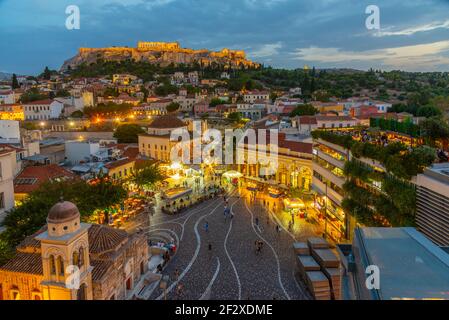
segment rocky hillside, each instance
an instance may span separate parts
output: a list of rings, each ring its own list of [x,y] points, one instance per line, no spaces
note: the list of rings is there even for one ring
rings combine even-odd
[[[258,68],[260,65],[247,59],[244,51],[240,51],[225,49],[218,52],[209,51],[205,49],[197,50],[182,48],[176,43],[167,43],[139,42],[137,48],[121,47],[95,48],[80,48],[78,54],[65,62],[61,68],[62,72],[69,68],[74,69],[81,64],[88,64],[95,63],[99,60],[110,61],[121,61],[130,59],[139,62],[148,62],[165,66],[171,64],[190,64],[197,63],[204,66],[208,66],[216,64],[236,69]]]

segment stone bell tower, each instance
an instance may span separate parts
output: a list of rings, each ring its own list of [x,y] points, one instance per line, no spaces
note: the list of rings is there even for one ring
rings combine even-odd
[[[43,279],[41,284],[43,289],[44,299],[55,300],[93,300],[92,287],[92,270],[89,259],[88,229],[91,225],[80,222],[80,214],[76,205],[70,202],[61,200],[50,209],[47,219],[47,231],[42,233],[35,238],[41,241],[41,246],[43,269]]]

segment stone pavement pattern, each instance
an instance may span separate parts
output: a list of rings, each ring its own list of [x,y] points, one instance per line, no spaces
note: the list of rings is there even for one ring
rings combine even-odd
[[[169,235],[177,242],[178,249],[162,273],[170,276],[167,291],[167,299],[194,299],[242,300],[251,299],[311,299],[301,280],[296,277],[296,258],[292,250],[293,236],[285,231],[276,232],[276,221],[270,213],[257,203],[251,203],[249,199],[235,190],[229,198],[229,204],[235,217],[231,220],[228,216],[225,222],[223,197],[209,200],[179,215],[171,216],[156,212],[151,218],[151,226],[147,229],[150,239],[156,240],[165,238]],[[164,299],[164,291],[158,288],[151,294],[150,299]],[[177,294],[177,282],[174,275],[177,268],[179,272],[179,282],[183,287],[182,294]],[[262,240],[264,244],[260,254],[255,254],[255,240]],[[204,230],[206,221],[209,225],[208,231]],[[259,226],[254,222],[258,216]]]

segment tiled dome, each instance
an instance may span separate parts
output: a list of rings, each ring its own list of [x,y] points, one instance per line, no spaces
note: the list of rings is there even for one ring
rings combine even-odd
[[[76,205],[71,202],[67,201],[60,201],[51,208],[48,215],[47,220],[48,223],[60,223],[69,221],[80,217],[80,214],[78,209]]]

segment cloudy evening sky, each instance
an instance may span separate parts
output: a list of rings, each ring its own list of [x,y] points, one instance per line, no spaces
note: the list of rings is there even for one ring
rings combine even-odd
[[[245,50],[251,59],[275,67],[294,68],[301,67],[305,64],[321,68],[336,67],[348,67],[360,69],[377,68],[386,70],[399,69],[414,71],[449,71],[449,0],[216,0],[0,0],[0,71],[22,74],[36,74],[46,66],[58,69],[65,60],[75,55],[79,47],[136,46],[137,41],[179,41],[181,46],[197,49],[204,48],[218,50],[224,47]],[[65,10],[68,5],[78,5],[81,13],[81,30],[67,30],[65,26],[66,15]],[[369,30],[365,27],[366,7],[373,4],[380,8],[381,30]]]

